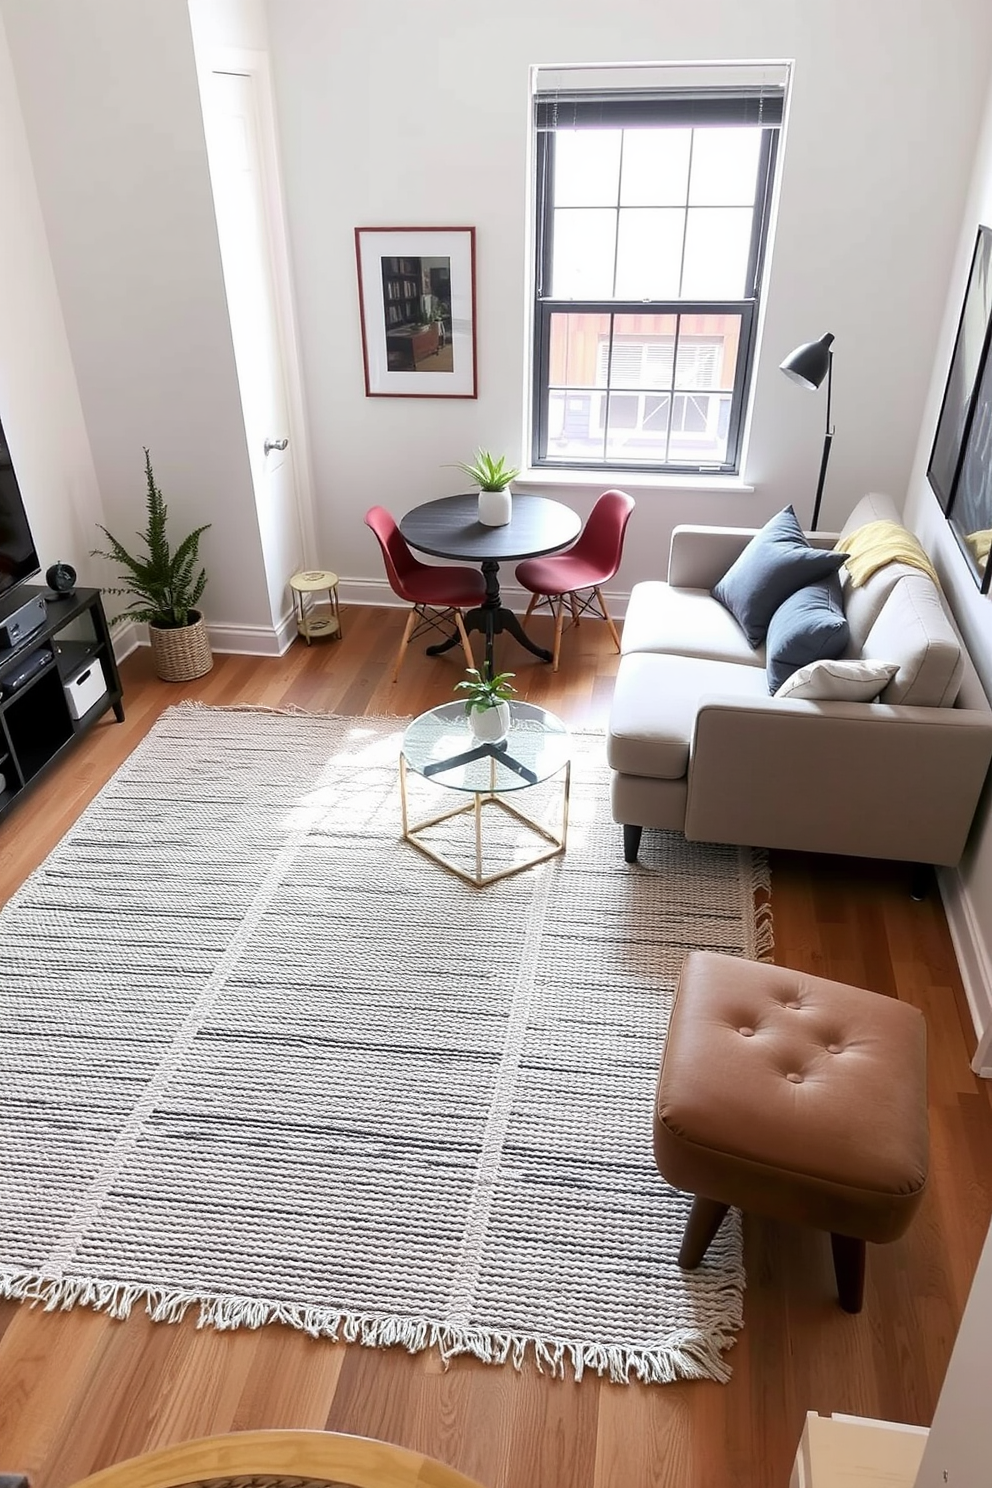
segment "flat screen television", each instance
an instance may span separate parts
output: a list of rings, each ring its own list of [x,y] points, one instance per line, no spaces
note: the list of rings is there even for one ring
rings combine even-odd
[[[40,565],[4,432],[0,424],[0,597],[19,583],[39,573]]]

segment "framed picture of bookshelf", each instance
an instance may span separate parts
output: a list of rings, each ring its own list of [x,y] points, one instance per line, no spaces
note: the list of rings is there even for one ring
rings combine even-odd
[[[361,227],[355,229],[359,300],[366,396],[476,398],[477,392],[475,273],[475,229],[471,227]]]

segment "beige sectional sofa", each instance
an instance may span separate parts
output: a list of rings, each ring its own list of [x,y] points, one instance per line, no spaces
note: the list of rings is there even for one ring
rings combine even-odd
[[[688,839],[943,864],[959,862],[992,756],[992,711],[937,587],[926,574],[901,562],[888,563],[857,589],[840,570],[850,641],[845,656],[895,664],[897,669],[876,702],[809,701],[769,695],[763,646],[753,651],[734,617],[709,593],[754,536],[753,530],[679,526],[672,535],[668,580],[635,584],[627,614],[608,737],[613,817],[624,826],[625,857],[635,860],[643,827],[682,831]],[[890,498],[872,495],[859,502],[841,534],[807,534],[812,545],[832,548],[845,535],[874,520],[902,520]]]

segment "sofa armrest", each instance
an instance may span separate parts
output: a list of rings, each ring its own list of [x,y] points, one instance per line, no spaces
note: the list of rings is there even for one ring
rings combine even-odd
[[[668,581],[672,586],[709,590],[720,580],[739,556],[758,529],[680,524],[673,529],[670,547]],[[805,533],[812,546],[833,550],[840,534],[818,531]]]
[[[690,754],[685,834],[689,839],[953,865],[959,862],[992,755],[992,711],[878,704],[827,703],[711,695],[700,699]]]

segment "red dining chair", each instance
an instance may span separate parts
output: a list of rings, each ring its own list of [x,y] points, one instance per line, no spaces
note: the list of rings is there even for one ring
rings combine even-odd
[[[393,517],[382,506],[375,506],[366,513],[365,520],[380,544],[388,581],[395,594],[412,605],[397,655],[392,681],[396,682],[408,643],[430,629],[443,630],[449,616],[453,617],[469,669],[476,666],[462,616],[462,611],[481,604],[486,595],[486,583],[481,571],[467,567],[426,565],[417,559],[403,537]]]
[[[580,535],[571,548],[560,554],[525,560],[515,569],[517,581],[533,593],[524,618],[524,625],[537,606],[547,603],[555,619],[553,670],[558,671],[561,639],[567,611],[571,617],[569,623],[578,625],[581,614],[589,613],[605,620],[619,652],[619,635],[607,609],[600,586],[614,577],[620,565],[626,527],[635,504],[630,496],[618,490],[609,490],[599,497]]]

